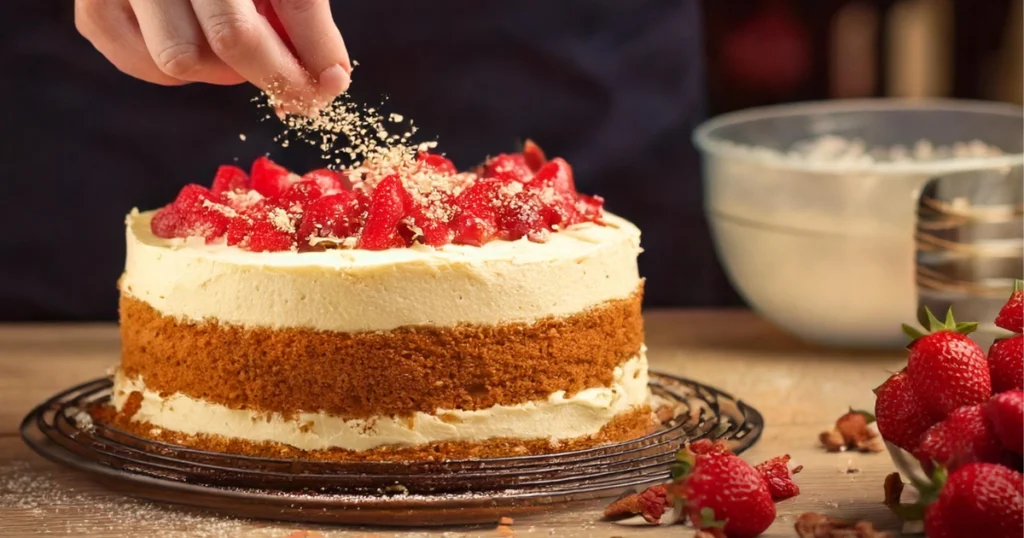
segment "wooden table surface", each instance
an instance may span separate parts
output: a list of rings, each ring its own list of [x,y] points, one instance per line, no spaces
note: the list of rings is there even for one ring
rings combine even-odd
[[[763,412],[767,426],[762,439],[742,457],[753,463],[788,452],[805,470],[796,477],[802,495],[778,504],[779,518],[764,536],[794,536],[794,517],[809,511],[869,520],[881,529],[899,529],[899,524],[882,503],[882,481],[893,469],[887,454],[827,453],[817,445],[817,435],[850,407],[873,408],[872,389],[905,363],[905,351],[870,353],[826,350],[802,344],[744,310],[653,311],[646,315],[651,369],[694,378],[731,392]],[[99,376],[118,361],[118,335],[113,325],[0,325],[0,537],[47,535],[83,536],[198,537],[215,536],[280,538],[321,535],[325,537],[504,536],[495,526],[407,530],[310,526],[264,521],[246,521],[123,497],[100,488],[83,475],[62,468],[30,452],[16,432],[20,421],[30,408],[62,388]],[[673,535],[690,536],[693,532],[680,528],[636,528],[598,521],[603,502],[588,507],[516,520],[511,527],[515,536],[620,537]]]

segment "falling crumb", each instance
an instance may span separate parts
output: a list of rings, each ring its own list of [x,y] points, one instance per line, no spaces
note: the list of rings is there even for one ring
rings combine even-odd
[[[389,116],[389,120],[394,123],[400,123],[404,121],[404,117],[402,115],[395,113],[391,113]]]
[[[240,133],[239,135],[239,139],[242,141],[246,141],[247,136],[243,133]]]

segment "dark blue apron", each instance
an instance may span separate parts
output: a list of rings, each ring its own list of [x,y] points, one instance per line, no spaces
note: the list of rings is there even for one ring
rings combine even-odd
[[[433,1],[351,0],[335,4],[335,14],[353,58],[359,61],[352,92],[359,101],[375,102],[388,93],[390,109],[415,119],[424,134],[436,134],[441,147],[461,166],[473,165],[487,155],[512,150],[523,137],[535,138],[550,155],[562,155],[574,164],[579,190],[604,195],[609,209],[635,221],[644,231],[641,271],[647,278],[647,305],[721,305],[737,301],[716,262],[702,213],[698,161],[688,138],[704,109],[698,0]],[[299,170],[319,166],[315,150],[293,144],[286,151],[271,141],[280,124],[258,121],[261,114],[250,101],[254,88],[197,85],[169,88],[142,83],[118,72],[75,31],[71,1],[12,0],[0,16],[0,128],[0,171],[3,175],[0,218],[0,319],[110,319],[116,312],[115,282],[124,264],[123,216],[131,207],[154,208],[170,201],[185,182],[208,183],[217,165],[236,158],[245,164],[265,152]]]

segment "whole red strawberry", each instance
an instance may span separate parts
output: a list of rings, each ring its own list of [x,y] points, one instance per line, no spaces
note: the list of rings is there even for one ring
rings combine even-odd
[[[1014,289],[1011,296],[1001,309],[995,320],[995,324],[999,327],[1018,334],[1024,333],[1024,281],[1020,280],[1015,280]]]
[[[1024,391],[1016,390],[995,395],[985,408],[986,416],[991,423],[995,434],[1006,448],[1019,455],[1024,455]]]
[[[910,348],[907,371],[911,388],[924,409],[933,416],[945,417],[960,407],[987,402],[992,393],[991,380],[988,363],[983,350],[966,335],[977,328],[977,323],[956,323],[950,308],[944,322],[940,321],[925,307],[929,332],[924,334],[904,324],[904,331],[913,338]]]
[[[909,386],[909,378],[904,370],[893,375],[874,391],[876,395],[875,411],[876,423],[882,438],[909,452],[913,452],[919,446],[921,435],[939,420],[925,410]]]
[[[1021,473],[1003,466],[987,463],[970,463],[951,473],[944,484],[939,484],[941,490],[936,501],[928,506],[925,513],[925,530],[928,538],[1020,538],[1024,533],[1024,478]]]
[[[791,470],[789,466],[790,457],[789,454],[773,458],[754,467],[762,477],[767,485],[773,501],[777,502],[797,496],[800,492],[799,486],[793,482],[792,475],[802,471],[802,465]]]
[[[1012,337],[996,340],[991,346],[988,353],[988,361],[993,391],[999,393],[1014,389],[1019,390],[1024,389],[1024,335],[1019,334]]]
[[[686,512],[697,529],[722,527],[727,538],[752,538],[758,536],[772,524],[776,515],[775,507],[767,485],[758,472],[743,460],[730,452],[698,445],[696,452],[684,447],[677,455],[678,464],[673,468],[673,481],[669,486],[669,496],[682,502]]]
[[[931,427],[922,437],[920,445],[913,454],[929,468],[932,461],[941,464],[950,470],[954,470],[968,463],[975,462],[999,463],[1006,460],[1007,456],[992,424],[985,416],[985,405],[976,405],[962,407],[952,413],[944,420]]]

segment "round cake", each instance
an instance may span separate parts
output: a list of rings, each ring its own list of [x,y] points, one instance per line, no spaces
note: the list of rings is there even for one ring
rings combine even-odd
[[[222,166],[211,190],[190,184],[173,203],[157,212],[132,212],[126,220],[127,259],[120,285],[121,362],[114,379],[113,406],[107,419],[139,435],[203,449],[259,456],[371,460],[463,459],[557,452],[634,438],[650,432],[655,423],[650,405],[641,308],[643,282],[637,271],[640,231],[627,221],[603,211],[600,199],[576,194],[569,165],[525,152],[491,159],[472,173],[457,174],[444,157],[421,154],[412,165],[338,172],[323,170],[297,177],[262,157],[249,172]]]

